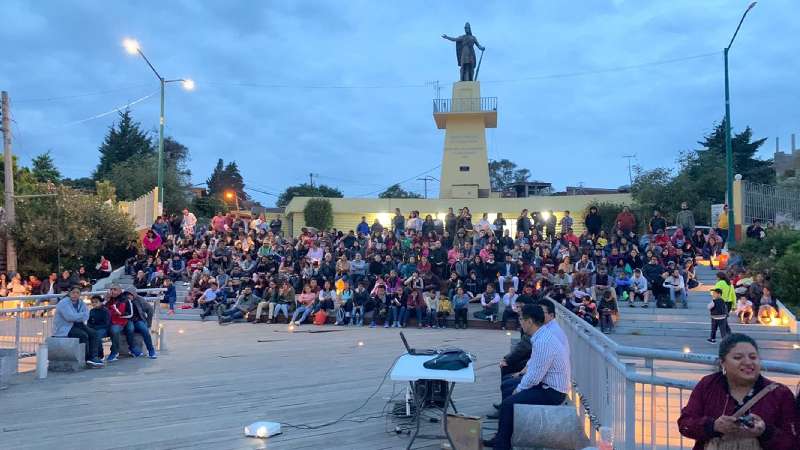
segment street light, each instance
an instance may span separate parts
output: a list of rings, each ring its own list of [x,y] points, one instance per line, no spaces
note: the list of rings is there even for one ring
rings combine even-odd
[[[726,161],[727,189],[728,217],[728,237],[729,247],[736,243],[734,216],[733,187],[733,180],[734,174],[731,135],[730,101],[729,88],[728,57],[729,51],[740,28],[748,12],[755,6],[757,2],[752,2],[747,8],[743,14],[737,27],[728,45],[724,50],[725,95],[725,139]]]
[[[235,201],[236,210],[238,211],[241,209],[239,208],[238,195],[233,191],[226,191],[224,195],[226,200],[231,201]]]
[[[130,38],[123,39],[122,45],[129,54],[139,54],[144,60],[159,80],[160,86],[160,109],[159,132],[158,159],[157,179],[158,189],[158,200],[160,208],[163,210],[164,189],[163,185],[164,175],[164,137],[165,115],[165,88],[166,84],[171,83],[180,82],[185,90],[190,91],[194,90],[195,86],[195,82],[190,79],[167,79],[160,75],[160,74],[144,54],[138,41]]]

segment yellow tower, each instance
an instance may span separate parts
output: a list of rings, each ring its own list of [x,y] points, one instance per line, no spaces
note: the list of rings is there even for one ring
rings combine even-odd
[[[480,97],[480,83],[476,81],[460,81],[453,84],[452,99],[435,99],[433,116],[438,129],[446,129],[440,183],[440,198],[449,199],[487,198],[491,196],[488,166],[488,157],[485,133],[485,128],[497,128],[497,97]]]

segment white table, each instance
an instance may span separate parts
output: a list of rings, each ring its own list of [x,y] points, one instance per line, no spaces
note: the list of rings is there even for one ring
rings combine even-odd
[[[419,432],[421,412],[425,398],[417,399],[417,391],[413,383],[422,380],[446,381],[447,385],[446,399],[442,411],[442,420],[445,436],[418,436],[425,438],[437,438],[446,437],[452,448],[455,448],[447,427],[447,409],[452,405],[455,413],[455,406],[452,400],[452,392],[456,383],[475,383],[474,362],[465,368],[458,370],[434,370],[425,368],[423,364],[438,355],[413,355],[407,354],[400,357],[395,363],[390,374],[390,379],[394,381],[408,382],[414,399],[416,428],[406,450],[410,449]]]

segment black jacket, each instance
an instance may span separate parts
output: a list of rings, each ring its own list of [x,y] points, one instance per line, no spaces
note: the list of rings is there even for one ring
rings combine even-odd
[[[531,356],[532,348],[530,337],[524,334],[523,334],[522,338],[504,358],[510,370],[514,372],[518,372],[524,368]]]
[[[585,224],[587,231],[592,234],[599,234],[600,230],[601,230],[602,220],[600,215],[596,213],[589,213],[585,218]]]

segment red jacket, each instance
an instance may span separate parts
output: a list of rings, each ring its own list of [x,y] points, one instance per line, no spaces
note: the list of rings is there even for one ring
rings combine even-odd
[[[635,226],[636,222],[635,216],[630,212],[626,212],[622,211],[624,212],[620,212],[616,218],[616,222],[621,222],[621,228],[625,231],[632,231]]]
[[[128,318],[131,314],[131,311],[129,311],[130,303],[128,300],[120,300],[122,299],[114,301],[113,305],[109,305],[109,312],[111,316],[111,321],[112,325],[117,325],[122,327],[126,326],[128,322]]]
[[[728,393],[727,381],[721,373],[715,373],[702,378],[693,391],[678,420],[679,431],[683,436],[696,440],[693,450],[702,450],[708,441],[720,435],[714,431],[714,421],[722,415],[733,416],[738,402]],[[772,450],[797,450],[799,441],[797,412],[794,403],[794,397],[790,389],[785,386],[780,386],[760,400],[750,411],[763,419],[766,425],[765,431],[759,440],[762,448]],[[756,393],[773,382],[762,376],[757,381],[754,389]]]

